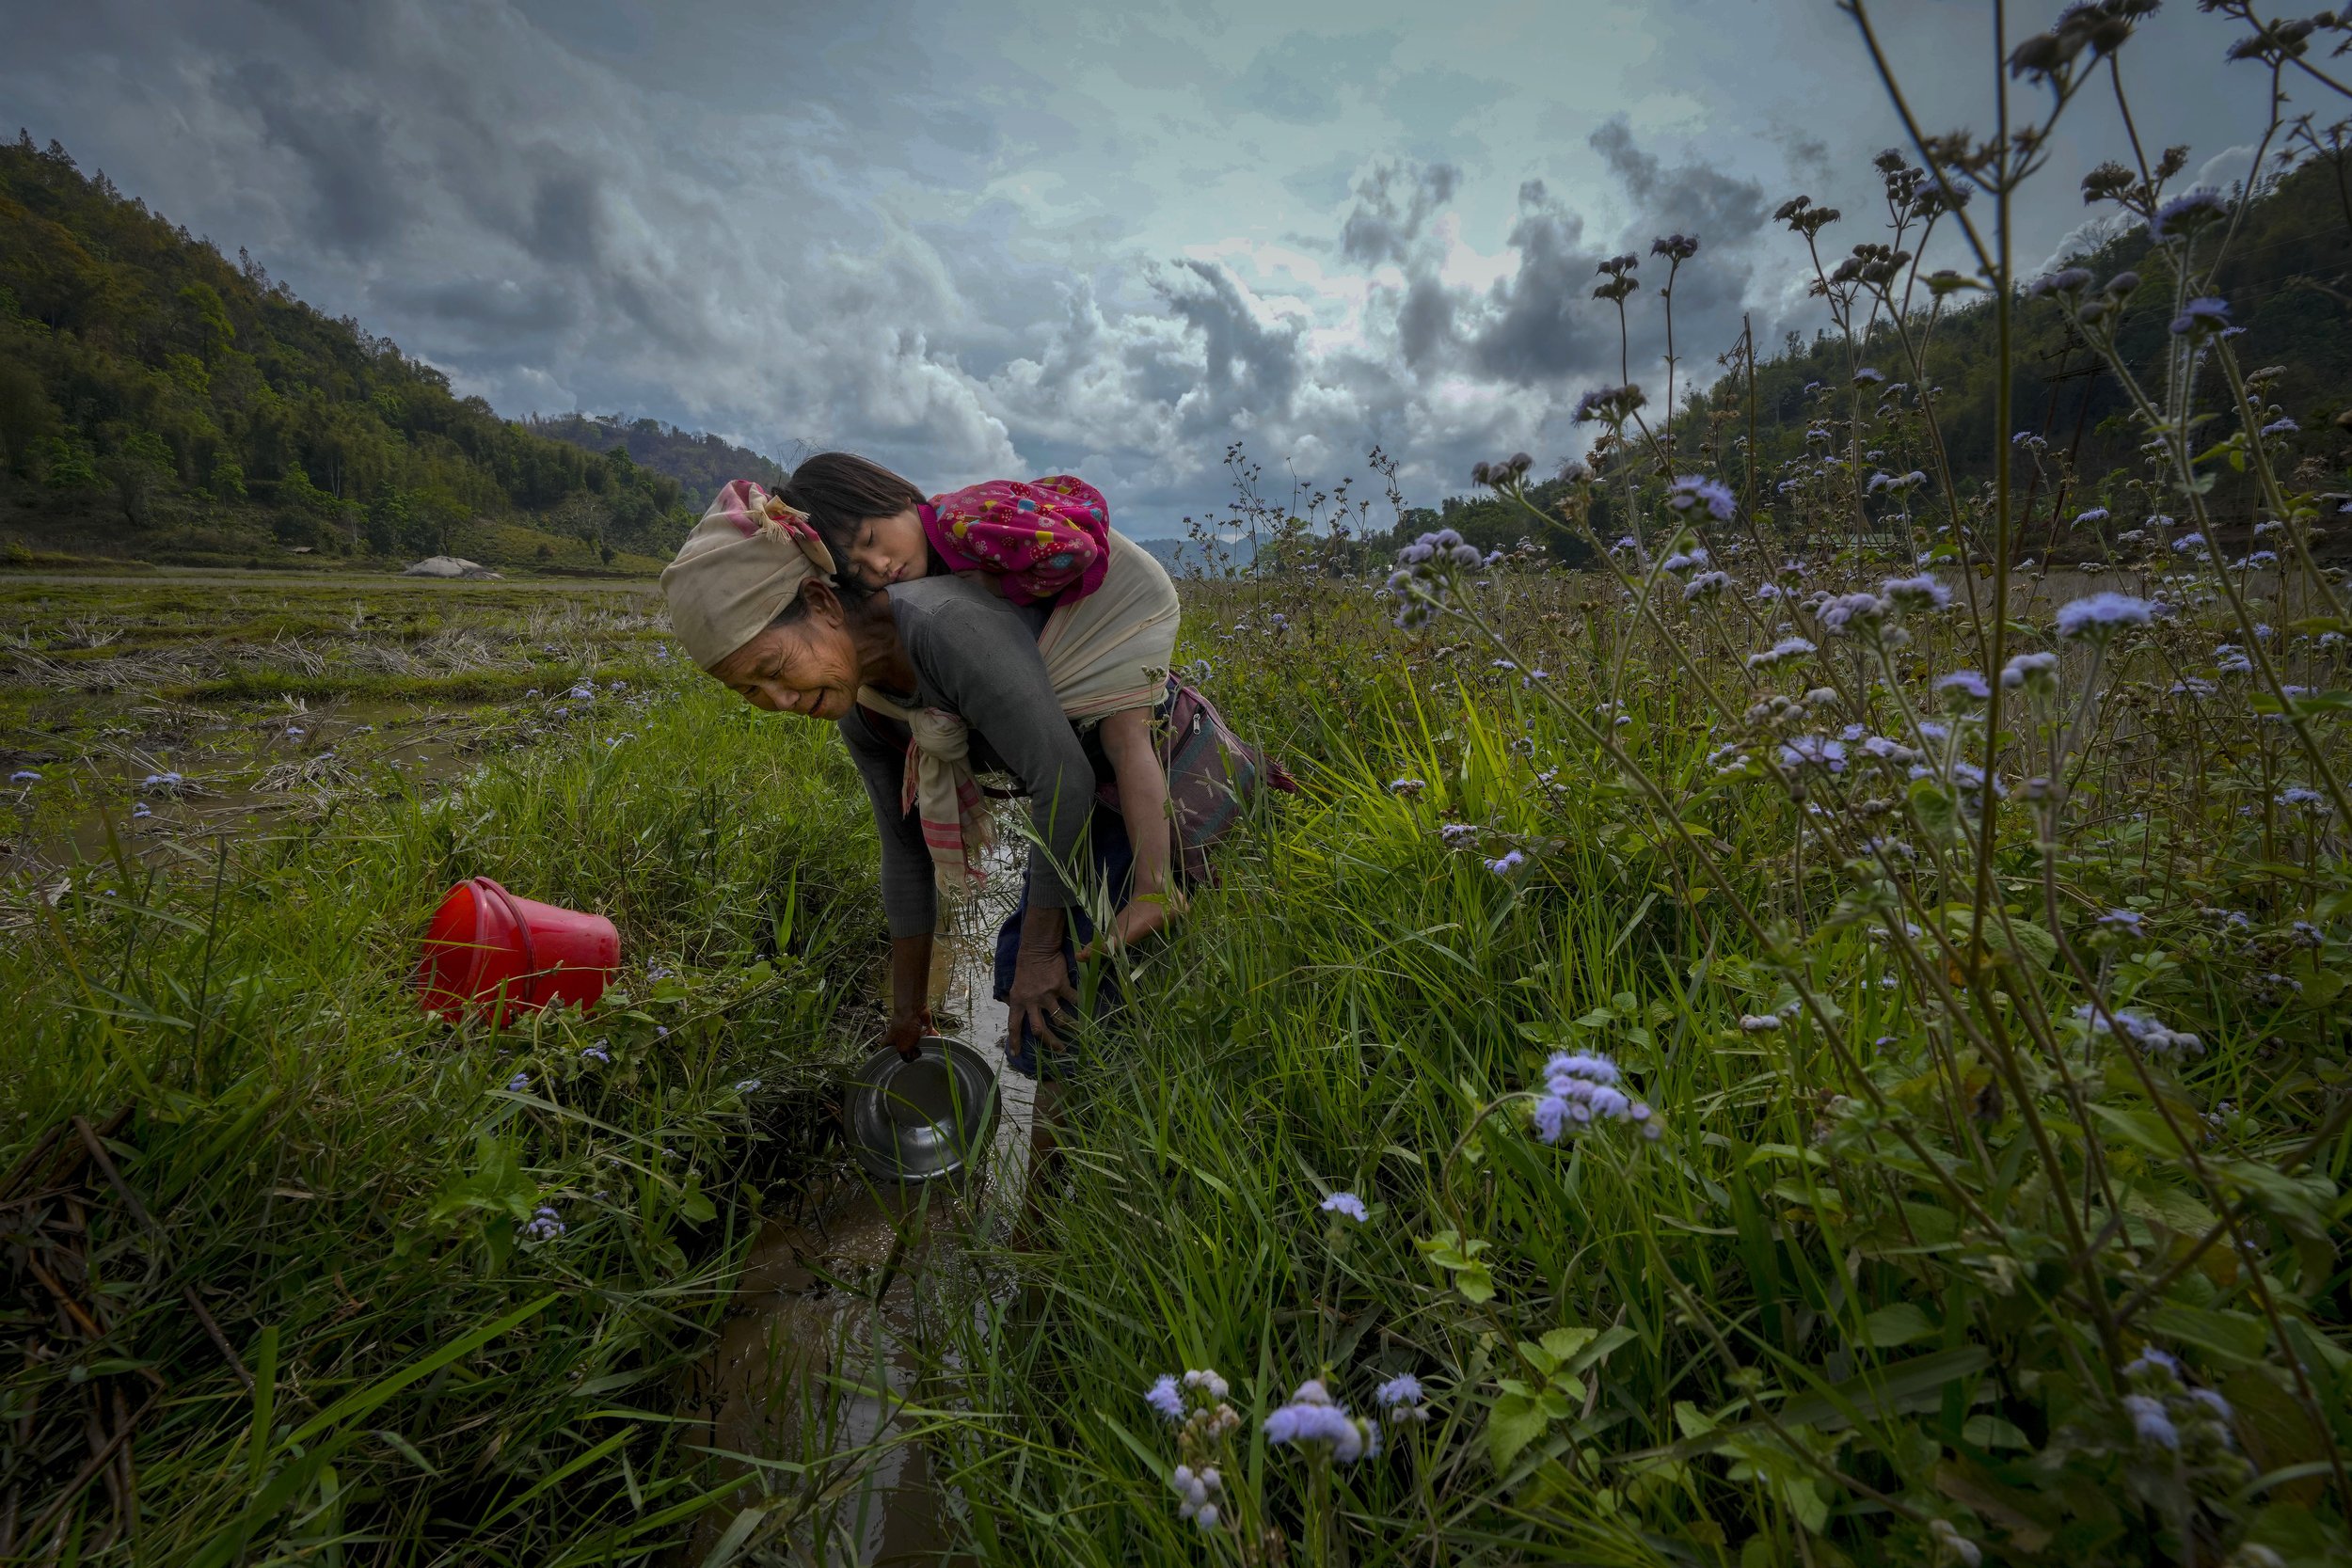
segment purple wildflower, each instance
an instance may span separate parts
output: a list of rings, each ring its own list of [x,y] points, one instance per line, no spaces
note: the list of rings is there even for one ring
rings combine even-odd
[[[1864,593],[1838,595],[1824,602],[1817,612],[1817,617],[1823,628],[1832,636],[1865,635],[1876,629],[1884,619],[1889,606],[1877,595]]]
[[[2227,202],[2217,191],[2201,187],[2161,203],[2149,224],[2149,237],[2155,242],[2184,236],[2196,229],[2226,215]],[[2108,285],[2110,292],[2115,292],[2120,277]]]
[[[1847,766],[1846,747],[1842,742],[1817,736],[1799,736],[1784,743],[1779,750],[1779,765],[1783,769],[1792,771],[1807,766],[1819,766],[1835,775],[1844,772]]]
[[[2221,330],[2229,326],[2229,305],[2223,298],[2206,296],[2190,300],[2180,314],[2170,323],[2170,332],[2177,336],[2201,335]]]
[[[1620,1072],[1612,1059],[1596,1053],[1554,1053],[1546,1065],[1546,1092],[1536,1100],[1530,1116],[1536,1134],[1546,1143],[1557,1143],[1565,1136],[1584,1131],[1598,1117],[1630,1121],[1643,1127],[1645,1135],[1655,1140],[1662,1132],[1662,1124],[1646,1104],[1632,1100],[1617,1087]]]
[[[1947,585],[1931,575],[1921,574],[1908,578],[1888,579],[1882,583],[1879,592],[1886,600],[1906,610],[1939,610],[1947,608],[1951,601],[1951,591]]]
[[[2029,687],[2039,690],[2054,685],[2058,672],[2059,662],[2057,655],[2045,651],[2014,655],[2005,665],[2001,674],[2001,684],[2006,690]]]
[[[2054,293],[2072,295],[2079,293],[2091,282],[2091,274],[2086,269],[2072,266],[2045,275],[2029,285],[2026,292],[2029,297],[2041,297]]]
[[[1268,1443],[1293,1445],[1308,1450],[1319,1446],[1340,1463],[1352,1463],[1366,1453],[1372,1438],[1366,1424],[1347,1415],[1344,1407],[1335,1402],[1320,1381],[1310,1380],[1300,1385],[1289,1402],[1268,1415],[1262,1429]]]
[[[1677,513],[1687,513],[1696,506],[1703,506],[1711,517],[1719,521],[1728,521],[1735,515],[1736,499],[1728,487],[1719,481],[1699,476],[1683,476],[1676,480],[1666,495],[1666,506]]]
[[[2133,1421],[2137,1436],[2144,1445],[2176,1450],[2180,1445],[2179,1433],[2167,1412],[2162,1401],[2152,1396],[2134,1394],[2123,1397],[2122,1405]]]
[[[2113,591],[2105,591],[2074,600],[2058,609],[2056,619],[2057,633],[2062,638],[2103,642],[2128,627],[2150,626],[2154,607],[2148,601]]]

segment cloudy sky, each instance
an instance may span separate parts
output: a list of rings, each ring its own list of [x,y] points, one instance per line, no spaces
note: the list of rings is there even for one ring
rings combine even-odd
[[[1111,494],[1115,520],[1147,537],[1224,504],[1223,454],[1238,440],[1277,483],[1358,472],[1374,441],[1400,459],[1412,502],[1464,489],[1470,463],[1522,447],[1549,464],[1581,447],[1566,408],[1619,365],[1614,309],[1588,297],[1597,259],[1678,230],[1704,242],[1676,293],[1685,374],[1708,372],[1749,310],[1766,341],[1820,325],[1772,209],[1798,190],[1844,208],[1836,246],[1881,237],[1868,156],[1899,135],[1852,24],[1828,0],[1172,0],[1152,7],[1049,0],[0,0],[0,112],[232,254],[240,245],[313,304],[389,335],[505,413],[623,410],[716,431],[778,456],[831,445],[868,452],[933,489],[993,475],[1075,470]],[[2261,67],[2221,64],[2228,25],[2174,0],[2125,54],[2145,136],[2187,143],[2209,179],[2241,173],[2267,87]],[[1872,14],[1931,128],[1990,123],[1992,0],[1879,0]],[[2084,219],[2074,178],[2120,146],[2111,103],[2079,103],[2049,180],[2021,211],[2020,258],[2048,257]],[[1660,382],[1652,261],[1635,307],[1634,379]],[[2044,25],[2058,6],[2018,0],[2011,28]]]

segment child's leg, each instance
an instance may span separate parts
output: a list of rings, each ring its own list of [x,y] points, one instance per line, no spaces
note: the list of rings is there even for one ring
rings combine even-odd
[[[1112,933],[1115,946],[1131,942],[1167,924],[1173,911],[1174,893],[1170,875],[1171,828],[1168,816],[1166,775],[1152,736],[1152,710],[1137,707],[1109,715],[1100,724],[1104,750],[1115,769],[1122,815],[1134,852],[1133,885],[1130,899],[1119,910]]]

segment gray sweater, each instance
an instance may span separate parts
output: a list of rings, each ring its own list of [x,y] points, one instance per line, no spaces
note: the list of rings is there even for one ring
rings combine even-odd
[[[894,621],[917,680],[916,701],[961,716],[969,729],[974,768],[1007,773],[1018,780],[1031,801],[1031,822],[1044,848],[1031,847],[1030,897],[1039,907],[1066,908],[1074,900],[1057,866],[1073,865],[1098,785],[1096,771],[1053,690],[1035,642],[1045,620],[1044,607],[1016,607],[972,583],[943,574],[889,588]],[[937,918],[934,874],[916,812],[900,808],[908,739],[906,726],[863,707],[853,707],[838,726],[869,795],[881,838],[882,899],[891,937],[897,939],[931,934]]]

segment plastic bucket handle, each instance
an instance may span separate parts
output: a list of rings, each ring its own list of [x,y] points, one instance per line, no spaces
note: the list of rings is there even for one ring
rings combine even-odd
[[[497,895],[520,939],[524,967],[519,981],[518,994],[510,1000],[526,1006],[534,1005],[539,983],[539,972],[530,925],[512,895],[500,883],[485,876],[476,878],[475,881]]]

